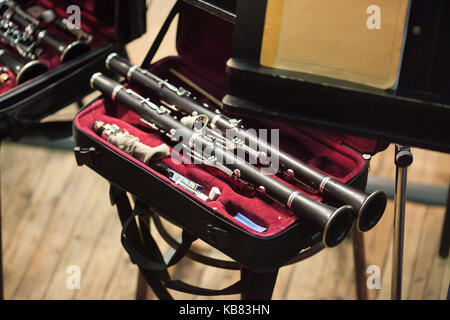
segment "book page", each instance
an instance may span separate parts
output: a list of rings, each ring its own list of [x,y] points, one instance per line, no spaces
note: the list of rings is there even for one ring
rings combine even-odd
[[[261,65],[276,68],[302,72],[350,81],[384,89],[395,87],[398,78],[410,0],[268,0],[261,55]]]

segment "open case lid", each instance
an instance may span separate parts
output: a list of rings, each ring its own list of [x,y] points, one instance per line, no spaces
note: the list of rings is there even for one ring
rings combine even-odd
[[[210,82],[212,87],[202,88],[220,98],[225,97],[224,103],[229,95],[225,96],[229,85],[229,76],[226,69],[226,65],[232,54],[234,25],[235,18],[234,11],[236,0],[201,1],[201,5],[198,5],[199,1],[189,0],[179,1],[177,10],[179,14],[176,45],[177,51],[187,65],[191,66],[193,74],[197,74]],[[387,147],[388,144],[380,141],[333,132],[334,133],[321,133],[340,143],[345,144],[362,153],[373,154]],[[246,112],[244,105],[239,104],[234,108],[226,108],[225,112],[236,115],[251,116],[255,115],[259,117],[259,113],[253,114]],[[273,111],[269,119],[276,121],[283,122],[285,118]],[[221,92],[213,92],[216,87],[225,89]],[[249,38],[250,43],[254,38]],[[156,52],[155,47],[151,51]]]
[[[267,3],[272,0],[238,0],[234,33],[232,58],[226,63],[230,75],[228,93],[223,99],[224,110],[238,114],[273,119],[356,135],[363,137],[377,139],[446,152],[450,152],[450,46],[449,36],[450,28],[450,2],[445,0],[428,1],[424,0],[411,0],[408,4],[404,26],[406,35],[403,40],[403,48],[398,67],[397,83],[389,89],[383,89],[335,78],[264,66],[260,62],[266,16]],[[362,12],[363,23],[368,15]],[[352,37],[342,35],[346,39]]]

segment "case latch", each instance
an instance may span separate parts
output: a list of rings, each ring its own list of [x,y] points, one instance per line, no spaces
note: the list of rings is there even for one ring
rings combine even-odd
[[[78,167],[79,166],[86,165],[93,167],[95,164],[95,159],[94,154],[95,156],[96,151],[94,147],[84,148],[78,147],[78,146],[74,148],[75,157],[77,162]]]
[[[231,248],[232,246],[232,238],[230,233],[226,230],[214,226],[210,224],[206,226],[208,227],[206,232],[208,240],[219,247],[224,248]]]

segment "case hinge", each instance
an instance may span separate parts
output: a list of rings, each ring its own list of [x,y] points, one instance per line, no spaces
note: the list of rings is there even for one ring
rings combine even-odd
[[[206,232],[208,240],[219,247],[224,248],[231,248],[232,246],[232,239],[231,235],[228,231],[214,226],[210,224],[206,226],[208,227]]]
[[[86,148],[82,148],[77,146],[74,149],[75,156],[77,163],[78,166],[87,165],[93,167],[95,164],[95,157],[96,149],[93,147]]]

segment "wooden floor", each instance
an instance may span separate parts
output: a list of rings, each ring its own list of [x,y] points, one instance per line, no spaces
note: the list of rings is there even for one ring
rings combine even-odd
[[[1,184],[5,299],[133,299],[136,291],[137,269],[129,260],[120,243],[120,224],[115,209],[109,204],[108,185],[102,178],[87,168],[77,166],[72,152],[51,150],[7,143],[1,146]],[[450,259],[442,259],[437,255],[444,214],[444,207],[427,206],[408,202],[405,241],[403,299],[445,299],[450,279]],[[336,248],[325,250],[302,262],[281,269],[275,289],[273,299],[356,299],[351,241],[347,241]],[[369,299],[390,299],[391,244],[393,215],[393,202],[389,201],[387,211],[379,224],[371,231],[365,234],[367,264],[380,266],[382,274],[381,290],[369,290]],[[415,162],[409,171],[409,181],[444,186],[448,186],[450,178],[450,155],[414,149]],[[193,284],[218,289],[238,280],[239,272],[221,270],[203,266],[184,258],[179,264],[170,270],[173,277]],[[141,61],[173,1],[153,0],[149,14],[149,33],[128,46],[132,61]],[[393,150],[391,146],[388,150],[374,157],[371,164],[371,175],[394,179]],[[66,285],[68,277],[67,268],[72,265],[79,266],[81,271],[81,289],[69,290]],[[200,241],[195,241],[194,249],[218,258],[224,256]],[[166,41],[156,57],[161,57],[174,52],[174,41]],[[73,116],[75,109],[72,105],[52,118],[67,118]],[[204,299],[199,297],[173,292],[176,299]],[[168,247],[157,237],[163,251],[167,253]],[[176,237],[180,232],[172,226],[171,231]],[[172,26],[168,34],[173,38],[175,30]],[[238,296],[227,296],[220,299],[239,298]],[[151,292],[147,298],[155,299]]]

